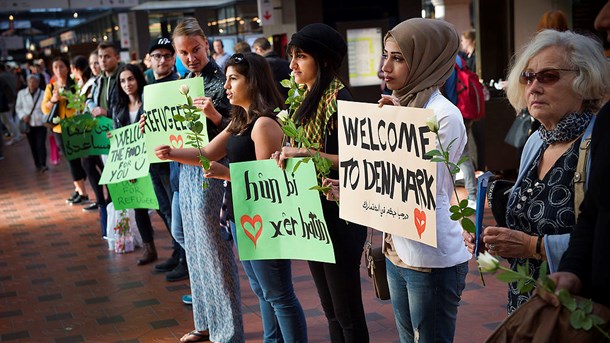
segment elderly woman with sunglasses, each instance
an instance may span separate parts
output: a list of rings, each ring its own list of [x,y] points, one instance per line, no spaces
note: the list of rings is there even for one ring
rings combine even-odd
[[[598,111],[610,89],[610,74],[601,43],[597,39],[566,31],[545,30],[536,35],[517,57],[508,77],[507,96],[512,106],[517,109],[527,107],[532,116],[541,123],[540,129],[529,138],[523,152],[518,178],[509,197],[506,214],[507,227],[487,227],[481,236],[489,253],[507,258],[512,268],[529,263],[529,273],[537,280],[543,261],[548,260],[552,269],[567,247],[567,240],[575,225],[576,218],[574,178],[578,160],[581,140],[595,120],[594,113]],[[509,283],[508,312],[512,313],[516,308],[528,300],[532,292],[521,294],[514,283]],[[466,242],[472,249],[472,236],[465,235]]]

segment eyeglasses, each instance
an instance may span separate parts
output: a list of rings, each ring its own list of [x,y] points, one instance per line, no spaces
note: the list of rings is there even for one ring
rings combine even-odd
[[[230,59],[233,62],[231,63],[237,64],[241,63],[244,59],[244,55],[242,53],[238,53],[231,56]]]
[[[532,84],[535,78],[539,83],[544,84],[550,85],[556,83],[560,78],[560,71],[569,71],[574,72],[579,71],[574,69],[547,69],[535,73],[526,71],[522,72],[519,77],[519,82],[522,84]]]
[[[174,55],[170,54],[151,54],[150,57],[157,61],[160,61],[163,57],[166,60],[168,60]]]

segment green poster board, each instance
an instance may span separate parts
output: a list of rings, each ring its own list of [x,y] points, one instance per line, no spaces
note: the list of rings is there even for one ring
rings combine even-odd
[[[148,174],[147,176],[133,180],[116,183],[107,185],[109,191],[114,205],[115,210],[132,209],[138,208],[149,209],[159,209],[157,198],[155,194],[150,176]]]
[[[144,109],[146,116],[145,139],[149,163],[170,162],[158,159],[154,153],[155,146],[164,145],[169,145],[175,148],[191,147],[185,143],[191,140],[186,137],[192,132],[187,128],[186,122],[178,122],[174,120],[173,115],[178,114],[184,115],[184,111],[179,107],[186,104],[186,97],[179,92],[180,86],[186,84],[189,88],[189,95],[194,99],[198,97],[204,96],[204,87],[202,78],[198,77],[196,78],[184,79],[174,81],[151,84],[144,87]],[[202,112],[201,121],[204,125],[202,133],[207,133],[205,117]],[[207,144],[208,139],[207,134],[204,138],[204,144]]]
[[[62,137],[66,154],[66,158],[70,160],[91,155],[97,155],[108,154],[110,143],[105,134],[112,129],[112,120],[106,117],[101,116],[96,118],[96,126],[92,129],[84,129],[77,124],[80,122],[94,120],[89,113],[61,120],[62,133]]]
[[[239,258],[244,260],[285,259],[296,259],[334,263],[334,251],[322,210],[319,192],[310,188],[317,183],[313,163],[302,163],[293,176],[291,172],[297,160],[289,158],[285,171],[279,168],[274,160],[262,160],[230,164],[231,185],[236,225]]]
[[[130,125],[111,131],[112,136],[111,141],[111,145],[107,160],[100,179],[99,184],[109,184],[139,178],[149,174],[149,166],[144,139],[144,135],[141,131],[138,122]]]

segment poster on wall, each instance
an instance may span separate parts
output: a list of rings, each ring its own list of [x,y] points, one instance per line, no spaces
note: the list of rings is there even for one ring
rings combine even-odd
[[[436,149],[435,137],[426,124],[427,119],[435,114],[432,110],[397,106],[384,106],[380,108],[377,104],[338,101],[339,123],[339,167],[340,189],[340,218],[435,247],[437,243],[436,222],[436,173],[437,163],[432,162],[425,156],[426,152]]]
[[[381,81],[378,77],[378,72],[382,54],[382,28],[368,28],[364,29],[347,29],[348,60],[349,82],[352,87],[357,86],[379,85]]]

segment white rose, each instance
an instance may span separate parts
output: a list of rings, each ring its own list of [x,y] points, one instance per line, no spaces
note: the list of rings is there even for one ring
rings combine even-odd
[[[439,129],[439,125],[435,114],[427,119],[426,124],[432,133],[437,133]]]
[[[189,92],[189,88],[188,85],[184,84],[182,84],[179,89],[179,92],[183,95],[187,96]]]
[[[287,110],[281,110],[277,115],[278,120],[282,123],[284,123],[288,120],[289,116]]]
[[[53,124],[59,124],[61,119],[58,117],[54,117],[52,120]]]
[[[488,252],[486,251],[483,253],[479,253],[477,260],[481,272],[492,273],[496,272],[498,270],[499,266],[499,261],[492,255]]]

